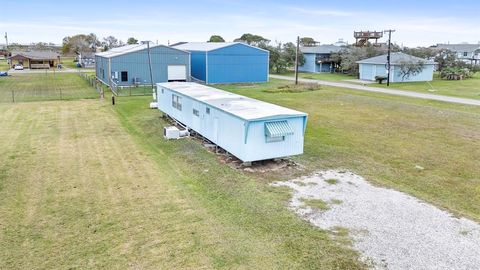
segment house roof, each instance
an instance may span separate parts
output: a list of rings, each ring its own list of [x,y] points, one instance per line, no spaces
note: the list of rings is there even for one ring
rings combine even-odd
[[[189,42],[187,43],[183,43],[176,45],[172,46],[172,47],[183,50],[190,51],[205,51],[203,52],[211,51],[230,46],[238,44],[243,44],[241,45],[248,46],[259,50],[268,51],[242,42]]]
[[[106,58],[110,58],[126,54],[143,50],[147,49],[147,44],[134,44],[130,45],[127,45],[120,47],[113,48],[107,51],[94,54],[97,56],[105,57]],[[158,47],[165,47],[175,49],[181,51],[183,51],[179,49],[170,47],[163,45],[150,45],[150,49]],[[182,52],[189,53],[185,51],[184,51]]]
[[[79,52],[78,55],[81,55],[82,58],[94,58],[95,54],[94,52]]]
[[[320,46],[306,47],[300,47],[300,51],[305,54],[324,54],[335,53],[341,51],[343,48],[339,46],[331,45],[318,45]]]
[[[166,83],[158,83],[157,85],[192,98],[201,102],[205,103],[210,106],[226,112],[248,121],[267,119],[277,119],[282,117],[301,116],[306,116],[306,113],[301,112],[258,100],[232,93],[196,83],[190,82],[170,82]]]
[[[14,58],[19,56],[30,59],[35,60],[52,60],[56,59],[60,56],[58,53],[51,51],[26,51],[22,52],[17,52],[13,54],[12,54],[11,58]]]
[[[400,52],[394,52],[396,53],[391,53],[391,57],[390,59],[391,65],[396,65],[401,64],[407,62],[422,62],[426,64],[436,64],[432,61],[417,57]],[[359,61],[355,63],[362,64],[386,64],[387,62],[387,54],[377,56]]]
[[[457,52],[473,52],[477,50],[480,50],[480,44],[437,44],[437,48],[444,49],[446,49]]]

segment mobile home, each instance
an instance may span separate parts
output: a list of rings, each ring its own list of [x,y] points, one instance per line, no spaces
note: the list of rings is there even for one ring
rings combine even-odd
[[[159,109],[170,116],[232,154],[244,162],[250,162],[298,155],[303,153],[304,137],[308,114],[269,103],[191,82],[186,83],[172,82],[170,83],[157,83],[156,96]]]

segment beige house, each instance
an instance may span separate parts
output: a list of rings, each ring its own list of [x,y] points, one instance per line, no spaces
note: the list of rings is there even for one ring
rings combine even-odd
[[[60,54],[50,51],[29,51],[27,52],[21,52],[15,53],[9,58],[9,63],[12,68],[16,65],[21,65],[25,68],[34,69],[47,69],[55,67],[60,63]]]

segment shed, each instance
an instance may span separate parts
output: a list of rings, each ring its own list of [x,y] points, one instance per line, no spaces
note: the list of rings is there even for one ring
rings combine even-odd
[[[127,86],[151,84],[147,44],[135,44],[116,48],[95,55],[95,64],[96,76],[99,80],[108,85],[110,85],[109,76],[111,76],[111,82],[119,86]],[[188,52],[162,45],[150,45],[150,55],[153,79],[154,83],[173,81],[190,81],[190,54]]]
[[[391,53],[390,82],[404,82],[427,81],[432,81],[435,63],[434,61],[423,59],[400,52]],[[359,77],[361,80],[374,81],[376,76],[387,76],[387,54],[382,55],[355,62],[359,65]],[[424,69],[418,74],[404,79],[400,72],[402,63],[417,63],[420,62],[424,64]]]
[[[240,42],[192,42],[188,43],[180,43],[173,47],[191,52],[191,73],[194,78],[209,84],[247,83],[259,83],[268,81],[269,69],[269,51]]]
[[[332,57],[332,54],[340,52],[343,48],[339,46],[331,45],[318,45],[320,46],[304,47],[300,47],[300,51],[303,53],[305,61],[303,65],[299,66],[299,71],[302,72],[318,73],[327,72],[334,72],[337,64]]]
[[[248,162],[299,155],[303,153],[304,137],[308,114],[294,110],[203,85],[191,82],[187,83],[171,82],[173,83],[158,83],[156,88],[158,108],[165,113],[232,154],[244,162]]]

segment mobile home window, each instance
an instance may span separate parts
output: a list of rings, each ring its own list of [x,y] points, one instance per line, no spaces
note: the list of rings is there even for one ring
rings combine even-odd
[[[128,72],[126,71],[122,71],[121,74],[121,81],[124,82],[128,82]]]
[[[284,141],[285,140],[285,136],[292,135],[294,134],[293,130],[286,119],[281,121],[267,122],[265,124],[265,139],[266,143],[271,143]]]
[[[464,52],[463,55],[464,57],[468,56],[468,52]]]
[[[199,115],[199,111],[197,109],[193,109],[193,114],[198,117]]]
[[[179,95],[172,94],[172,107],[173,107],[181,111],[182,109],[181,97],[177,96]]]
[[[210,108],[208,106],[206,109],[206,114],[210,114]]]
[[[280,142],[285,140],[285,136],[281,136],[275,137],[266,136],[266,141],[267,143]]]

